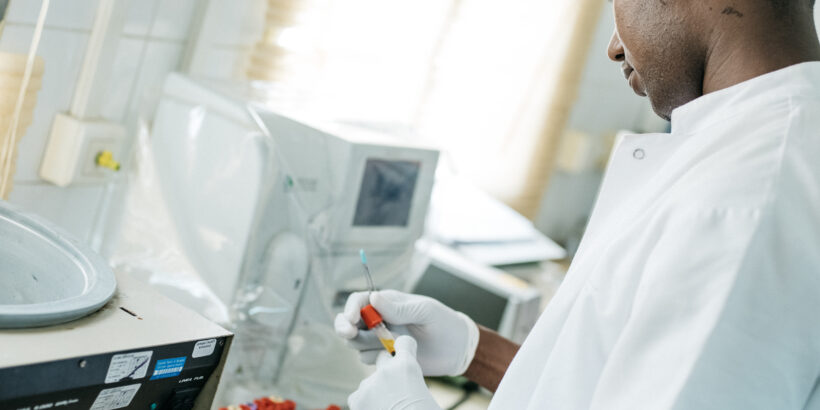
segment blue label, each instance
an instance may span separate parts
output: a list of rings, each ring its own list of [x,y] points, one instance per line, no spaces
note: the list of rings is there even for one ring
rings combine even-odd
[[[177,357],[168,359],[158,360],[155,366],[153,374],[149,380],[153,380],[178,376],[182,371],[187,357]]]

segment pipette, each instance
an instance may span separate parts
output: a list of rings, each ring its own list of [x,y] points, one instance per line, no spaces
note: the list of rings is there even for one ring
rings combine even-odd
[[[367,328],[373,330],[376,335],[384,347],[391,355],[395,355],[395,350],[394,345],[395,339],[385,325],[381,316],[370,303],[360,310],[361,316]],[[364,268],[364,272],[370,288],[371,293],[376,290],[372,278],[364,250],[360,248],[360,258]]]
[[[364,268],[365,275],[371,293],[376,290],[373,282],[372,277],[367,261],[366,255],[363,249],[359,250],[361,262]]]

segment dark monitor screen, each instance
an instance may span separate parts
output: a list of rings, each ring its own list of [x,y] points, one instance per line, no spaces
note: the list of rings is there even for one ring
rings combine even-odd
[[[353,226],[407,226],[415,189],[421,166],[420,162],[373,159],[368,159],[366,163],[353,222]]]
[[[414,293],[431,297],[458,311],[463,312],[477,323],[494,330],[499,330],[504,311],[507,305],[507,299],[439,268],[434,265],[430,265],[418,282],[413,292]]]

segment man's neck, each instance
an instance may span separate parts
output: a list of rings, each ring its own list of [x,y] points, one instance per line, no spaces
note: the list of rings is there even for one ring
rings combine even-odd
[[[779,25],[774,25],[764,19],[755,19],[753,13],[748,13],[743,21],[739,18],[713,34],[712,47],[708,50],[704,74],[703,94],[714,92],[771,72],[800,63],[812,61],[820,61],[820,42],[811,20],[811,15],[794,17],[790,22]]]

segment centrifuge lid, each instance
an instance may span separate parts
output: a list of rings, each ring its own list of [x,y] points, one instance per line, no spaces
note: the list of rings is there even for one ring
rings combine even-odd
[[[116,280],[112,271],[106,262],[92,250],[52,224],[38,217],[22,213],[0,199],[0,328],[17,328],[43,326],[66,322],[85,316],[97,310],[110,300],[116,289]]]

